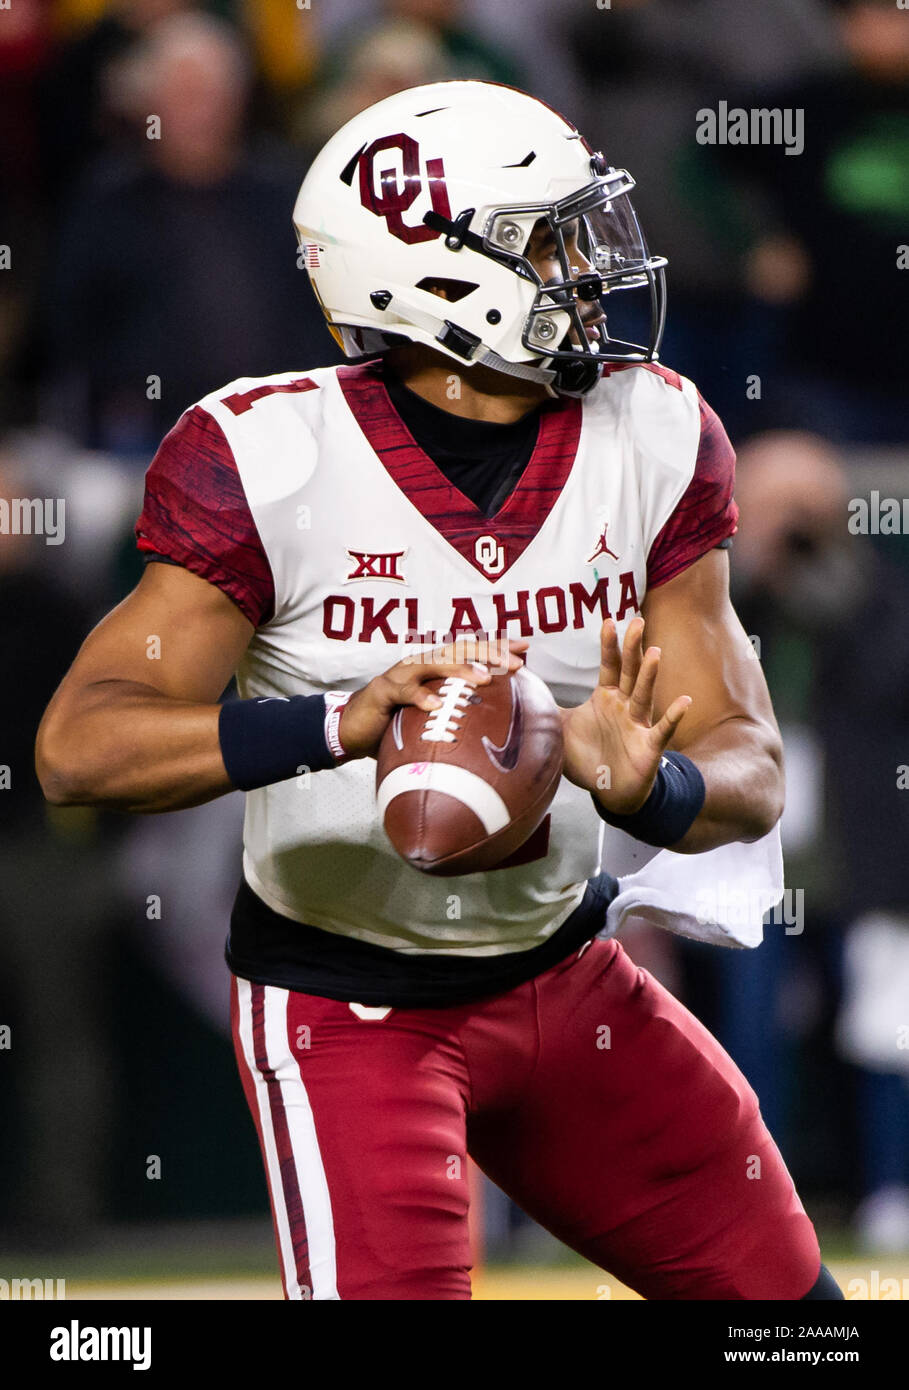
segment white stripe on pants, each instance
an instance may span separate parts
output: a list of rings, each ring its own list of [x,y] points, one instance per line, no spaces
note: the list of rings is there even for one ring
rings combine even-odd
[[[286,1290],[289,1299],[338,1300],[334,1230],[330,1197],[308,1094],[301,1076],[299,1062],[290,1049],[287,1033],[288,990],[270,986],[255,986],[238,977],[239,1030],[243,1057],[255,1087],[259,1126],[270,1185]],[[294,1185],[291,1177],[286,1190],[279,1159],[280,1136],[276,1130],[273,1106],[283,1111],[308,1241],[311,1288],[304,1286],[295,1262],[288,1199]],[[270,1083],[257,1065],[253,1015],[253,989],[262,992],[264,1003],[264,1039],[260,1039],[268,1069],[275,1079]]]

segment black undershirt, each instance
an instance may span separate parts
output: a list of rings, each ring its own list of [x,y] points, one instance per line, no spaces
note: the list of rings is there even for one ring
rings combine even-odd
[[[506,424],[476,420],[452,414],[429,403],[401,383],[386,370],[384,380],[392,404],[416,442],[460,492],[467,496],[488,518],[496,514],[516,486],[531,457],[539,432],[540,412],[537,407],[514,423]]]
[[[620,889],[616,880],[606,872],[589,880],[582,902],[544,943],[530,950],[496,956],[474,957],[435,952],[422,955],[408,955],[292,920],[273,911],[242,881],[232,911],[225,957],[231,972],[253,982],[371,1006],[402,1008],[452,1007],[510,990],[558,964],[605,928],[608,906]]]

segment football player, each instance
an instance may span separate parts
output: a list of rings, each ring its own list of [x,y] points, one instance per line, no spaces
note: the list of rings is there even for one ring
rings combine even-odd
[[[782,814],[780,738],[760,669],[728,600],[728,542],[736,528],[732,449],[720,422],[689,381],[657,363],[664,313],[663,260],[647,251],[629,197],[634,181],[592,150],[567,120],[531,97],[497,84],[452,81],[403,92],[358,115],[329,141],[308,172],[294,210],[301,257],[333,334],[354,364],[231,382],[185,412],[152,460],[136,535],[148,563],[139,587],[91,633],[43,719],[36,758],[49,800],[154,812],[193,806],[240,787],[247,793],[243,874],[227,941],[237,1062],[262,1149],[287,1298],[462,1299],[470,1297],[467,1156],[559,1239],[650,1299],[794,1299],[841,1296],[822,1265],[815,1233],[746,1081],[707,1030],[602,932],[618,884],[601,849],[615,831],[687,855],[766,837]],[[449,674],[483,684],[527,660],[563,706],[566,772],[547,820],[513,858],[490,872],[440,880],[422,875],[395,856],[376,814],[373,755],[397,706],[438,707],[427,681]],[[234,673],[241,698],[218,704]]]

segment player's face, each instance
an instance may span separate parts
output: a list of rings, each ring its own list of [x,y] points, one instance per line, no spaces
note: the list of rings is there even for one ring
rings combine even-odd
[[[545,286],[550,281],[560,282],[565,278],[555,236],[547,218],[537,220],[531,235],[526,254]],[[578,222],[574,221],[561,228],[572,279],[591,271],[593,267],[578,245]],[[598,301],[581,304],[581,316],[588,339],[595,341],[598,336],[596,327],[606,319]],[[575,329],[570,336],[575,339]]]

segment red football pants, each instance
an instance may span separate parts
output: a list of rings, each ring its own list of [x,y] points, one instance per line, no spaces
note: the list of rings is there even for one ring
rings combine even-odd
[[[799,1300],[816,1281],[821,1263],[817,1239],[746,1080],[707,1030],[613,941],[597,940],[534,980],[483,1002],[448,1008],[378,1010],[233,979],[232,1020],[238,1066],[263,1151],[286,1297],[327,1299],[466,1299],[470,1297],[466,1155],[470,1155],[498,1186],[563,1242],[649,1299]]]

